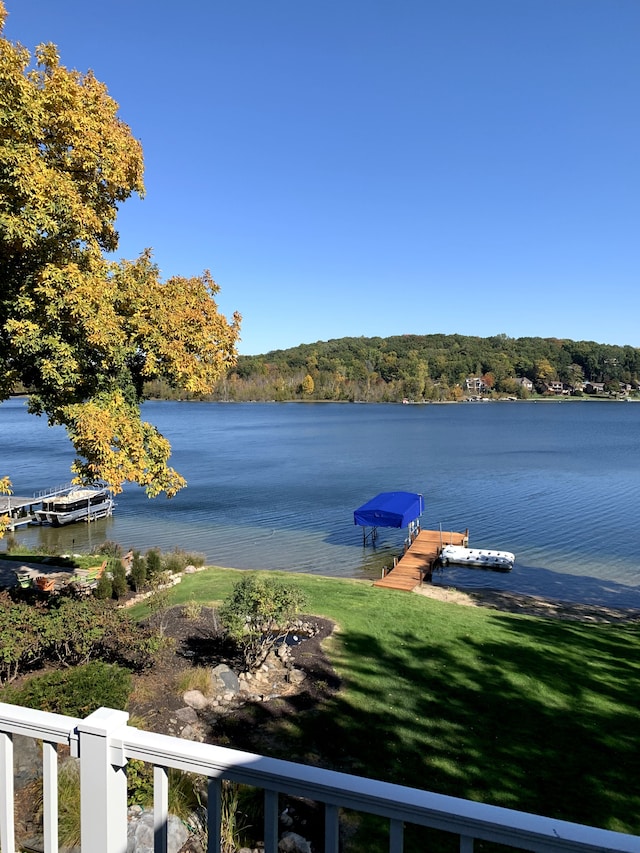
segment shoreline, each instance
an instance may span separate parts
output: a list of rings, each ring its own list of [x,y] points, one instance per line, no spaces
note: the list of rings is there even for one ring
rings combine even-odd
[[[412,592],[432,599],[461,606],[480,607],[500,612],[545,618],[596,623],[622,624],[640,623],[640,609],[577,603],[540,596],[488,588],[480,589],[472,589],[423,583],[413,588]],[[22,566],[27,566],[45,575],[60,571],[60,567],[52,563],[29,563],[28,559],[24,561],[4,559],[0,553],[0,588],[6,589],[15,585],[15,570]],[[224,567],[231,570],[242,572],[247,570]]]
[[[415,587],[413,592],[433,599],[462,606],[481,607],[507,613],[569,621],[616,624],[629,623],[640,623],[640,609],[612,607],[563,601],[544,597],[491,589],[472,590],[453,587],[436,586],[426,583]]]

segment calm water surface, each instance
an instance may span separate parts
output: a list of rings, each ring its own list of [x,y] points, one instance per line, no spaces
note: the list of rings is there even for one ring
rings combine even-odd
[[[581,402],[436,405],[240,404],[149,402],[142,411],[173,443],[173,465],[188,479],[188,487],[172,500],[149,500],[139,487],[128,487],[118,500],[114,518],[58,529],[31,527],[17,534],[18,540],[32,546],[46,544],[84,552],[107,538],[143,550],[156,545],[167,551],[175,546],[204,553],[210,563],[241,568],[280,569],[374,580],[401,550],[405,531],[381,530],[377,548],[363,547],[361,528],[353,526],[353,510],[380,491],[420,491],[426,499],[422,527],[470,531],[470,545],[515,551],[517,563],[510,574],[448,568],[435,577],[437,584],[505,589],[578,601],[640,607],[640,561],[638,557],[638,519],[640,515],[640,404]],[[0,473],[11,477],[16,495],[27,495],[68,480],[73,453],[63,430],[27,414],[24,400],[14,399],[0,405]]]

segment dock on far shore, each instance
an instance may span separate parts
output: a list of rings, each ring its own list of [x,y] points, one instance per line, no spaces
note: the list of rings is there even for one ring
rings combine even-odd
[[[402,556],[392,568],[380,579],[372,584],[376,586],[406,591],[410,591],[423,582],[426,578],[430,578],[435,563],[443,546],[450,544],[468,547],[468,530],[464,533],[435,530],[420,530]]]

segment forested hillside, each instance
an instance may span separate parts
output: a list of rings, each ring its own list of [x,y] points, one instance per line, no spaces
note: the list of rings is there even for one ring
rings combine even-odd
[[[484,395],[525,397],[533,393],[550,393],[549,384],[554,381],[565,384],[565,393],[578,394],[593,392],[585,383],[600,383],[599,393],[614,394],[627,386],[627,390],[636,391],[640,377],[640,348],[548,338],[511,338],[503,334],[487,338],[458,335],[396,335],[386,338],[345,338],[318,342],[256,356],[239,356],[237,365],[219,382],[210,400],[294,400],[298,399],[348,401],[451,400],[462,399],[468,392],[466,381],[469,377],[482,378]],[[148,388],[150,395],[171,396],[167,388],[155,385]],[[518,383],[523,377],[532,381],[533,390]]]

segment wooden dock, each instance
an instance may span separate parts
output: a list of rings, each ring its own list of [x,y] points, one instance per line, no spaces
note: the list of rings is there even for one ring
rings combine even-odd
[[[441,548],[444,544],[468,545],[468,530],[464,533],[435,530],[420,530],[414,540],[394,567],[386,573],[384,577],[374,582],[374,586],[383,587],[407,591],[412,590],[430,575]]]

